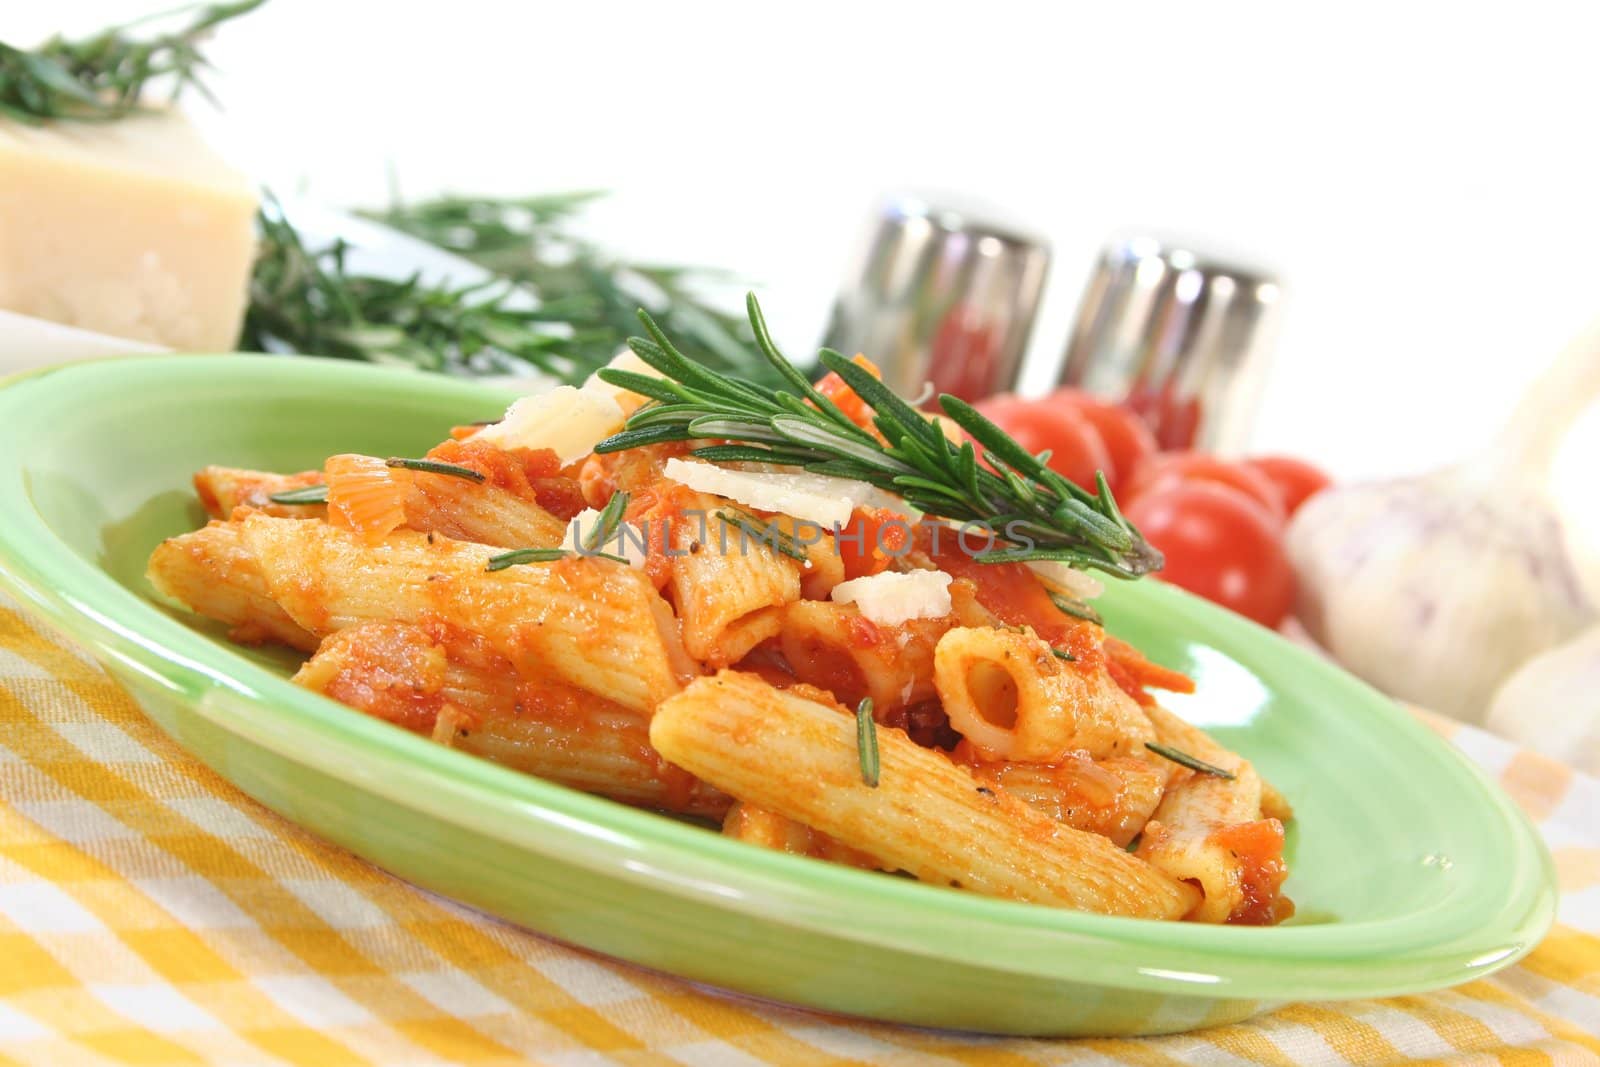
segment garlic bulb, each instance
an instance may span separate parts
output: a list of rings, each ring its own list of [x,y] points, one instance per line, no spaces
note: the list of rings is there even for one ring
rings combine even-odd
[[[1492,693],[1509,674],[1535,654],[1572,638],[1600,613],[1577,573],[1562,522],[1543,488],[1553,457],[1571,425],[1600,389],[1600,324],[1599,320],[1558,358],[1522,401],[1493,448],[1470,463],[1421,477],[1325,490],[1304,504],[1289,528],[1285,542],[1301,588],[1297,614],[1309,633],[1349,670],[1392,695],[1469,722],[1483,722]]]
[[[1564,762],[1590,774],[1600,775],[1600,626],[1595,626],[1574,640],[1534,657],[1514,672],[1494,696],[1486,722],[1487,728],[1529,748]]]

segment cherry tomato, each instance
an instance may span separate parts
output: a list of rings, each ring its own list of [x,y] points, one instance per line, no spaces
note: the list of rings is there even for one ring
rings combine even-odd
[[[1175,481],[1144,492],[1126,508],[1125,515],[1167,559],[1160,577],[1271,628],[1279,625],[1291,610],[1295,593],[1293,572],[1279,539],[1279,521],[1244,492],[1207,481]]]
[[[1046,449],[1051,451],[1048,467],[1091,492],[1095,489],[1097,471],[1104,470],[1109,482],[1116,475],[1105,444],[1092,424],[1075,412],[1048,403],[1024,400],[1008,394],[989,398],[976,405],[977,409],[1013,437],[1026,450],[1035,454]]]
[[[1265,456],[1242,461],[1242,465],[1257,470],[1273,481],[1282,495],[1287,515],[1292,517],[1304,501],[1331,484],[1330,478],[1317,468],[1303,461],[1284,456]]]
[[[1108,470],[1108,480],[1114,493],[1120,494],[1125,490],[1131,477],[1145,458],[1157,452],[1157,443],[1147,424],[1133,411],[1121,405],[1100,399],[1075,389],[1061,389],[1047,397],[1045,402],[1074,411],[1095,427],[1106,447],[1115,476]]]
[[[1248,496],[1268,512],[1281,526],[1287,515],[1282,493],[1273,480],[1261,472],[1244,464],[1222,460],[1199,452],[1163,452],[1149,457],[1135,472],[1133,477],[1125,487],[1119,502],[1129,503],[1147,492],[1166,487],[1175,482],[1209,482],[1224,485]]]

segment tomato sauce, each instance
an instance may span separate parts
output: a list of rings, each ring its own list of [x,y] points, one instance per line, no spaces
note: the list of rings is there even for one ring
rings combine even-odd
[[[875,575],[885,571],[896,557],[904,555],[912,544],[911,521],[903,513],[881,508],[857,507],[834,542],[843,564],[846,580]]]
[[[583,493],[574,471],[563,469],[555,452],[550,449],[504,449],[468,438],[443,442],[428,452],[428,458],[468,468],[484,475],[487,483],[508,491],[524,499],[531,499],[560,519],[569,520],[586,506]]]
[[[1142,706],[1148,707],[1157,703],[1146,690],[1152,688],[1182,693],[1193,693],[1195,688],[1193,680],[1187,676],[1149,661],[1138,649],[1119,639],[1107,636],[1103,642],[1107,671],[1116,683]]]
[[[1284,831],[1280,820],[1269,818],[1222,828],[1211,834],[1211,841],[1228,849],[1241,861],[1243,900],[1227,920],[1230,925],[1275,925],[1294,915],[1294,903],[1280,894],[1281,886],[1288,873],[1283,857]]]

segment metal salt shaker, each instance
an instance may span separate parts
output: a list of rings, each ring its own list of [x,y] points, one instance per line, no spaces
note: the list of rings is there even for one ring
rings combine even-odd
[[[875,220],[865,246],[835,303],[823,345],[850,355],[861,351],[878,365],[887,384],[903,396],[917,397],[930,381],[934,390],[973,400],[1015,387],[1044,287],[1050,256],[1048,244],[1038,235],[998,223],[986,214],[906,196],[888,200]]]
[[[1282,294],[1282,284],[1265,269],[1211,255],[1192,244],[1143,235],[1118,238],[1104,249],[1086,287],[1061,368],[1058,382],[1126,402],[1147,417],[1163,449],[1195,448],[1219,452],[1238,451],[1248,440],[1264,380]]]

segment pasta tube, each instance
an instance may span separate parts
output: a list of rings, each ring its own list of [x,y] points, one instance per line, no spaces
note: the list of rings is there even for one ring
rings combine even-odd
[[[936,688],[953,727],[989,758],[1055,764],[1077,750],[1096,758],[1129,755],[1144,756],[1144,743],[1155,739],[1155,733],[1140,707],[1101,668],[1086,672],[1075,663],[1058,657],[1044,641],[1028,631],[964,627],[951,630],[939,640],[934,659]]]
[[[685,518],[671,524],[676,550],[668,586],[682,626],[684,645],[690,656],[715,668],[736,663],[758,644],[778,634],[782,622],[781,609],[801,596],[799,564],[756,538],[765,532],[763,523],[717,497],[699,495],[688,513],[702,517],[700,523]]]
[[[272,495],[323,483],[322,471],[306,471],[289,474],[216,466],[206,466],[194,475],[193,482],[201,503],[210,517],[216,519],[227,519],[237,507],[248,507],[282,517],[304,518],[325,517],[327,508],[321,504],[299,505],[275,504],[270,499]]]
[[[397,520],[412,530],[502,547],[548,547],[560,544],[568,524],[526,496],[492,483],[481,483],[459,477],[400,469],[380,468]],[[272,495],[348,478],[352,470],[333,461],[350,457],[332,457],[328,473],[313,471],[287,474],[214,466],[204,468],[194,476],[195,488],[203,506],[212,518],[227,519],[236,507],[248,507],[272,516],[292,518],[327,518],[326,504],[294,505],[273,503]]]
[[[638,570],[595,558],[574,558],[486,571],[493,548],[399,530],[374,547],[366,545],[358,535],[322,523],[283,519],[251,513],[231,525],[268,598],[301,629],[319,638],[359,623],[384,620],[417,623],[441,621],[484,636],[526,676],[549,678],[605,697],[635,711],[646,712],[680,688],[680,680],[695,670],[683,653],[668,607]],[[214,615],[236,625],[258,623],[254,604],[231,602],[220,606],[235,615]],[[188,550],[194,539],[218,536],[199,531],[167,542],[173,552]],[[219,607],[214,597],[186,600],[195,610],[210,614]]]
[[[372,621],[331,634],[295,676],[296,683],[369,714],[496,763],[579,790],[632,804],[705,817],[721,817],[731,803],[729,798],[668,763],[649,745],[647,716],[560,683],[526,679],[482,637],[437,622],[424,626]]]
[[[1058,764],[982,761],[971,764],[975,777],[1017,796],[1050,817],[1081,830],[1101,834],[1124,848],[1145,827],[1163,797],[1167,776],[1165,770],[1145,758],[1121,757],[1098,761],[1074,754]]]
[[[1206,923],[1242,922],[1270,923],[1292,914],[1292,906],[1277,894],[1283,877],[1281,823],[1275,819],[1261,820],[1262,783],[1251,764],[1162,707],[1148,709],[1161,741],[1234,775],[1230,778],[1180,769],[1144,831],[1136,854],[1175,878],[1190,882],[1201,888],[1202,901],[1189,918]]]
[[[242,541],[240,526],[235,522],[213,521],[201,529],[163,542],[155,549],[147,566],[147,577],[158,592],[180,602],[200,614],[229,625],[231,639],[246,644],[277,642],[306,652],[316,649],[319,638],[294,621],[272,598],[256,560]]]
[[[743,802],[772,810],[930,883],[967,888],[987,895],[1117,915],[1173,919],[1192,909],[1197,893],[1104,839],[1054,821],[1004,791],[985,787],[943,754],[923,749],[895,730],[878,730],[879,786],[866,786],[859,768],[854,718],[841,709],[774,688],[755,675],[725,671],[697,680],[658,708],[649,729],[652,743],[664,756]]]
[[[826,690],[844,703],[854,705],[864,697],[872,697],[877,714],[883,715],[934,697],[934,648],[950,625],[950,619],[920,619],[893,626],[878,625],[864,618],[856,606],[802,600],[785,608],[779,644],[788,666],[799,680]]]

